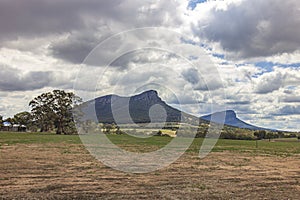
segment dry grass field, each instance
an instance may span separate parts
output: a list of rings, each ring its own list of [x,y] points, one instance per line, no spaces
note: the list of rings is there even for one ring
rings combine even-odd
[[[82,145],[78,136],[64,136],[32,134],[6,133],[0,133],[0,199],[300,199],[300,143],[295,140],[270,142],[260,140],[258,149],[255,149],[255,141],[242,141],[220,140],[212,153],[204,159],[197,158],[197,147],[202,139],[198,139],[182,157],[170,166],[155,172],[143,174],[132,174],[116,171],[107,167],[92,157]],[[127,142],[126,147],[140,148],[144,145],[155,148],[159,141],[170,141],[170,138],[156,137],[150,142],[141,144]],[[111,136],[112,141],[121,146],[129,139],[125,136]]]

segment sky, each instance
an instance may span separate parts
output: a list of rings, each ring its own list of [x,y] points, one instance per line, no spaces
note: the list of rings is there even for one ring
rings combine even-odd
[[[85,100],[95,97],[113,93],[121,95],[131,95],[146,89],[157,89],[161,98],[171,105],[198,116],[210,113],[214,105],[214,110],[233,109],[242,120],[259,126],[287,130],[300,131],[300,2],[296,0],[206,0],[116,0],[112,1],[102,0],[1,0],[0,5],[0,116],[9,117],[21,111],[30,110],[28,106],[29,101],[41,93],[59,89],[73,91]]]

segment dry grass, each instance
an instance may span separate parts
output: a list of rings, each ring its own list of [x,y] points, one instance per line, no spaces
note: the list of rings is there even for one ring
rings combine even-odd
[[[7,199],[144,199],[262,199],[299,199],[300,193],[300,157],[296,154],[288,157],[280,156],[226,151],[220,152],[214,152],[204,159],[199,159],[196,153],[188,153],[167,168],[147,174],[130,174],[112,170],[93,158],[84,148],[81,144],[59,142],[55,143],[33,143],[25,144],[19,143],[1,146],[0,163],[0,198]]]

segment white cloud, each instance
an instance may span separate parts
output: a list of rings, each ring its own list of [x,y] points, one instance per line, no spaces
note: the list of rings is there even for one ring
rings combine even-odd
[[[27,104],[33,97],[56,88],[71,90],[75,81],[80,96],[89,98],[114,93],[125,95],[136,94],[138,86],[146,88],[151,84],[156,83],[169,88],[179,98],[183,110],[196,114],[208,114],[213,104],[219,109],[235,109],[243,118],[257,125],[279,128],[297,128],[297,113],[279,116],[280,112],[288,114],[298,109],[300,90],[299,86],[300,80],[299,68],[288,66],[288,64],[300,63],[300,47],[299,1],[295,0],[279,1],[280,0],[250,1],[243,0],[209,1],[200,4],[193,10],[187,9],[188,1],[120,0],[113,1],[95,0],[87,2],[79,0],[44,0],[12,0],[0,2],[0,58],[1,62],[0,83],[0,113],[9,116],[27,109]],[[95,57],[84,65],[79,65],[96,46],[114,34],[130,29],[155,26],[169,28],[185,35],[181,38],[176,37],[167,31],[162,31],[157,35],[143,30],[129,37],[116,37],[113,42],[109,43],[99,52],[94,52]],[[256,61],[266,61],[278,64],[272,70],[254,66]],[[176,103],[174,96],[159,92],[163,99],[170,103]],[[142,50],[138,48],[147,46],[159,48],[166,47],[159,50]],[[75,77],[80,66],[85,69]],[[107,63],[111,64],[108,70],[104,71]],[[126,49],[137,50],[124,53]],[[210,55],[210,60],[205,56],[204,52]],[[174,52],[166,52],[169,48]],[[204,44],[204,50],[199,47]],[[222,56],[216,57],[216,53]],[[105,72],[107,76],[101,76]],[[226,94],[224,98],[223,88]]]
[[[280,89],[280,88],[291,87],[295,87],[299,85],[300,83],[300,70],[298,69],[284,68],[275,67],[274,71],[265,73],[256,80],[257,81],[256,86],[255,92],[262,94],[265,94],[273,92]]]
[[[300,16],[299,9],[299,1],[295,0],[279,1],[281,0],[266,0],[264,1],[256,0],[250,1],[223,1],[223,3],[218,2],[208,2],[209,6],[202,4],[193,12],[205,12],[206,16],[194,22],[192,27],[195,35],[201,38],[203,37],[212,42],[218,43],[222,49],[226,52],[228,57],[237,59],[246,58],[273,56],[285,53],[292,53],[299,50],[300,38],[298,33],[300,32],[300,21],[298,20]],[[222,7],[219,6],[221,3]]]

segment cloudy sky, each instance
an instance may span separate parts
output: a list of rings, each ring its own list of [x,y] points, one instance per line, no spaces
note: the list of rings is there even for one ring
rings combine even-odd
[[[92,97],[113,93],[124,95],[130,95],[146,89],[157,89],[164,100],[173,105],[196,115],[209,114],[212,104],[216,110],[234,109],[240,118],[255,125],[287,130],[300,130],[300,2],[296,0],[207,0],[109,0],[0,0],[0,115],[8,117],[25,110],[29,110],[28,102],[37,95],[57,88],[75,92],[86,100]]]

